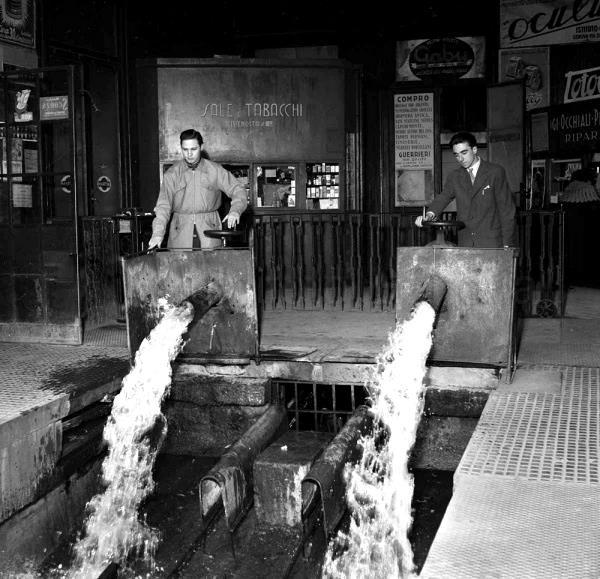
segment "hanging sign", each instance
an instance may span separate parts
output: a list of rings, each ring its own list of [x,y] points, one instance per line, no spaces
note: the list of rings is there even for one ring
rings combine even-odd
[[[485,77],[485,37],[444,37],[439,38],[398,41],[396,55],[396,81],[417,81],[434,79],[481,78]]]

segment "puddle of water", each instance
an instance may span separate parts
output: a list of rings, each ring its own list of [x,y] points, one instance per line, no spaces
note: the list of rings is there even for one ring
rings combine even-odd
[[[372,401],[371,407],[375,420],[373,432],[359,441],[363,449],[362,460],[356,464],[347,466],[344,474],[347,487],[346,497],[350,514],[348,529],[337,534],[330,543],[324,560],[322,577],[329,579],[369,577],[403,578],[417,577],[409,535],[412,523],[411,505],[413,496],[414,479],[408,468],[408,462],[424,407],[425,391],[423,380],[426,370],[426,362],[432,343],[432,328],[436,313],[427,302],[419,302],[408,320],[399,326],[390,334],[387,346],[378,357],[377,371],[369,386]]]

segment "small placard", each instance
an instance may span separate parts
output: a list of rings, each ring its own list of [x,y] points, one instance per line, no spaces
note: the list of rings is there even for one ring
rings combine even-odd
[[[13,207],[18,208],[32,208],[32,186],[28,184],[17,183],[13,183],[12,185]]]
[[[50,120],[69,119],[69,97],[66,95],[61,95],[57,96],[40,97],[40,120]]]

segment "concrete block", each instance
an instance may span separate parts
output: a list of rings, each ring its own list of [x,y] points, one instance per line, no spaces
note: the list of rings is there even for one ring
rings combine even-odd
[[[332,434],[319,432],[301,432],[289,431],[264,450],[256,460],[253,467],[254,487],[254,502],[257,522],[270,525],[294,527],[301,525],[301,514],[302,500],[301,483],[315,460],[323,451],[332,438]]]
[[[175,377],[171,387],[170,398],[174,400],[188,402],[201,405],[224,405],[261,406],[269,402],[270,388],[270,378],[250,378],[231,376],[201,376],[189,373],[178,373]]]
[[[62,445],[62,423],[58,421],[46,425],[27,433],[22,433],[21,437],[10,440],[6,446],[0,447],[0,521],[3,521],[35,499],[38,489],[45,479],[51,475],[60,456]]]
[[[162,451],[175,454],[203,455],[208,449],[223,448],[237,441],[240,437],[266,410],[267,406],[202,406],[184,402],[170,401],[164,410],[168,425],[167,437]]]
[[[478,419],[469,417],[448,417],[430,416],[422,418],[418,428],[417,437],[413,451],[411,463],[414,468],[451,471],[455,471],[477,425]]]
[[[65,538],[81,526],[85,513],[86,503],[100,490],[101,472],[101,461],[98,460],[70,477],[43,497],[18,512],[0,525],[0,577],[8,579],[10,577],[38,577],[38,573],[25,573],[26,570],[35,570],[51,552],[60,547]]]

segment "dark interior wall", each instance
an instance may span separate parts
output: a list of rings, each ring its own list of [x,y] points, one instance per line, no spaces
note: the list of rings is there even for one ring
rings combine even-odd
[[[140,206],[147,210],[153,209],[158,191],[161,164],[180,159],[179,134],[185,129],[196,128],[204,135],[205,149],[213,160],[224,163],[279,162],[311,162],[326,160],[343,164],[346,150],[346,68],[342,62],[315,62],[306,65],[298,61],[249,60],[242,64],[228,64],[217,59],[192,63],[185,60],[160,61],[153,67],[149,62],[141,63],[138,69],[139,162]]]
[[[124,6],[116,0],[86,0],[82,2],[71,0],[61,0],[48,5],[40,1],[40,62],[42,67],[70,64],[78,67],[82,81],[77,91],[83,117],[78,136],[77,147],[85,150],[85,161],[80,166],[83,172],[81,179],[84,184],[80,205],[85,206],[87,215],[107,216],[116,214],[129,194],[122,186],[122,174],[126,171],[122,158],[122,134],[130,128],[122,126],[121,77],[123,65],[123,35],[126,31],[123,20]],[[100,187],[97,182],[102,178]]]
[[[131,118],[135,120],[135,127],[131,129],[133,135],[132,160],[133,205],[149,211],[153,209],[158,193],[160,183],[157,162],[159,157],[158,120],[158,108],[156,104],[156,96],[158,92],[157,68],[152,61],[144,63],[139,63],[135,71],[135,95],[131,94],[135,108]]]

